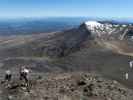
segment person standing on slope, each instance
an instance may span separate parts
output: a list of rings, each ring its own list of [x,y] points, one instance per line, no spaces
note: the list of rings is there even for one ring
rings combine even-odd
[[[29,69],[28,69],[24,66],[23,65],[20,69],[20,80],[25,80],[26,84],[28,81],[28,79]]]
[[[130,61],[129,64],[130,68],[132,68],[133,66],[133,61]]]
[[[10,70],[6,70],[5,73],[5,81],[9,82],[10,80],[11,82],[12,75]]]

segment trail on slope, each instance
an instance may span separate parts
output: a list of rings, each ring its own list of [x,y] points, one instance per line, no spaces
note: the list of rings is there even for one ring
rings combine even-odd
[[[110,41],[103,41],[99,43],[98,44],[102,46],[103,46],[108,49],[112,50],[114,52],[124,55],[129,56],[133,56],[133,51],[132,50],[133,48],[131,48],[127,45],[129,44],[123,44],[119,42],[121,41],[112,41],[114,42]]]

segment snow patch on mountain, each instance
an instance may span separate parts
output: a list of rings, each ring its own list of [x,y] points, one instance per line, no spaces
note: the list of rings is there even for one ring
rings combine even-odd
[[[94,27],[101,27],[103,25],[101,24],[96,21],[88,21],[84,23],[86,24],[85,25],[91,29],[94,29]]]
[[[125,32],[127,25],[123,24],[114,24],[107,22],[92,21],[87,21],[84,23],[88,31],[91,31],[92,35],[92,36],[96,37],[94,36],[99,37],[106,38],[111,36],[112,38],[116,37],[119,38],[119,35],[123,34]]]

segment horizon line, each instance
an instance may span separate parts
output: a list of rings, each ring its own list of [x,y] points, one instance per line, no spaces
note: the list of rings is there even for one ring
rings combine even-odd
[[[110,17],[96,16],[29,16],[31,17],[25,16],[19,16],[13,17],[14,16],[10,17],[0,17],[0,19],[23,19],[36,18],[86,18],[99,19],[133,19],[133,17]]]

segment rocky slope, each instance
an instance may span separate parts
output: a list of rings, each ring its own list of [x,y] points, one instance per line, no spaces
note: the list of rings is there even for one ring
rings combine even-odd
[[[11,84],[10,88],[2,88],[0,91],[0,100],[43,100],[119,100],[132,100],[133,98],[133,91],[124,87],[125,86],[120,85],[117,81],[113,80],[109,80],[97,74],[91,73],[80,73],[74,72],[76,73],[72,73],[54,74],[47,74],[43,77],[41,79],[37,79],[33,78],[32,81],[31,79],[32,85],[28,92],[25,89],[25,87],[20,85],[21,84],[20,82],[16,83],[11,83]]]

